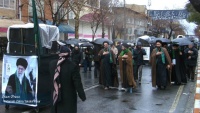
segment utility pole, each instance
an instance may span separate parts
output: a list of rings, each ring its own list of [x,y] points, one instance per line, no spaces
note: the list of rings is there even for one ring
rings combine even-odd
[[[148,0],[148,5],[147,14],[148,18],[147,21],[148,19],[147,28],[147,33],[148,35],[150,24],[151,24],[150,20],[151,21],[149,12],[151,4],[151,0]],[[149,10],[148,11],[148,9],[149,9]]]
[[[126,5],[125,7],[126,3],[126,0],[124,0],[124,23],[123,27],[124,39],[125,41],[127,39],[126,32]]]

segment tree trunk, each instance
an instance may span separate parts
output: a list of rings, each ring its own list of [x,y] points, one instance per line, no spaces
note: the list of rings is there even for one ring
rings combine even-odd
[[[106,37],[105,36],[105,31],[104,24],[104,20],[102,20],[102,38]]]
[[[92,30],[92,41],[94,41],[94,39],[95,35],[94,30]]]
[[[115,30],[113,26],[112,35],[112,39],[116,39],[115,34]]]
[[[172,35],[173,30],[171,28],[168,39],[170,39],[170,38]]]
[[[75,38],[78,39],[79,37],[79,15],[76,15],[75,20]]]

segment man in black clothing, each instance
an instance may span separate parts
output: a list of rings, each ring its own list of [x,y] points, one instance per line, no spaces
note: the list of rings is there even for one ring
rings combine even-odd
[[[100,73],[100,58],[98,54],[101,49],[101,45],[95,44],[94,45],[93,53],[94,57],[93,60],[94,58],[94,64],[95,62],[94,67],[94,76],[97,77]]]
[[[71,57],[73,62],[79,67],[79,71],[80,71],[80,67],[83,61],[82,54],[82,53],[79,48],[79,45],[75,45],[74,48],[74,50],[72,52],[72,56]]]
[[[142,46],[141,42],[138,42],[136,48],[131,52],[133,52],[132,55],[133,53],[134,67],[134,76],[135,78],[133,79],[138,80],[139,84],[141,83],[142,73],[142,65],[144,64],[143,55],[146,55],[146,52],[143,48],[142,50]],[[138,73],[139,75],[139,80],[138,77]]]
[[[188,48],[184,50],[184,52],[186,55],[186,60],[187,70],[188,74],[187,74],[189,79],[191,79],[191,81],[194,81],[195,72],[195,68],[197,64],[198,51],[194,46],[192,42],[188,47]]]
[[[118,42],[116,47],[118,51],[117,58],[118,59],[118,57],[122,50],[122,47],[121,42]],[[118,61],[116,62],[118,65]]]

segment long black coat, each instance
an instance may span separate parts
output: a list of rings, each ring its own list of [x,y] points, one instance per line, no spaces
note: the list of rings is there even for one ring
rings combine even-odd
[[[82,64],[83,60],[82,62],[82,52],[78,50],[73,50],[72,53],[72,57],[71,57],[73,62],[77,65]]]
[[[69,60],[65,60],[61,66],[60,74],[61,92],[61,101],[52,107],[52,113],[76,113],[77,111],[77,92],[78,94],[82,101],[86,100],[86,97],[84,92],[83,87],[81,80],[81,77],[77,66],[73,62]],[[57,63],[57,60],[55,60],[50,63],[50,72],[52,79],[52,87],[53,85],[53,78]],[[57,109],[57,110],[55,109],[56,107]]]
[[[188,49],[190,48],[185,49],[184,52],[186,55],[186,64],[190,66],[196,66],[197,64],[198,50],[197,49],[193,47],[194,48]],[[188,53],[189,49],[190,50],[194,52],[191,54]],[[191,59],[188,59],[189,56],[191,56]]]
[[[134,49],[133,52],[133,58],[136,65],[143,65],[144,64],[143,55],[146,55],[146,51],[143,49]]]

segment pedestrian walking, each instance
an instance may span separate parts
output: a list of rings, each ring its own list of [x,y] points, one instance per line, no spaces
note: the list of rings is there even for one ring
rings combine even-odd
[[[75,45],[74,48],[74,50],[72,52],[72,57],[71,57],[73,62],[79,67],[79,71],[80,69],[80,67],[83,61],[82,54],[82,53],[79,48],[79,45]]]
[[[53,99],[51,113],[77,113],[77,93],[78,95],[82,101],[85,101],[86,99],[85,93],[83,89],[83,84],[82,86],[81,78],[78,67],[75,63],[70,60],[69,59],[70,51],[67,47],[63,46],[60,48],[59,58],[60,59],[51,61],[50,66],[50,74],[53,78],[53,96],[52,94]]]
[[[101,72],[100,79],[99,83],[103,85],[104,87],[104,89],[109,89],[110,86],[115,86],[114,82],[115,84],[116,82],[115,83],[116,77],[118,75],[113,76],[112,72],[112,68],[115,64],[116,66],[115,57],[115,56],[113,52],[109,46],[109,42],[105,41],[104,43],[103,41],[104,48],[99,52],[100,62],[100,68]]]
[[[83,61],[84,69],[83,73],[86,73],[87,71],[87,67],[89,67],[89,71],[91,71],[91,67],[92,57],[92,49],[89,47],[88,47],[84,50],[83,55]]]
[[[183,79],[186,79],[186,73],[183,73],[181,72],[185,70],[182,70],[182,66],[185,66],[180,64],[182,64],[181,62],[181,58],[183,54],[180,49],[178,44],[174,43],[172,46],[172,49],[170,55],[172,59],[172,70],[171,77],[171,81],[174,81],[176,85],[181,85],[182,83],[184,84],[187,82]]]
[[[122,87],[125,88],[127,88],[127,91],[130,93],[132,93],[132,88],[135,88],[136,86],[136,85],[133,74],[133,70],[132,57],[132,53],[128,48],[128,44],[124,43],[123,45],[122,43],[122,50],[118,58],[119,58],[120,74],[120,78],[122,83]]]
[[[116,64],[118,65],[119,64],[118,59],[118,57],[122,50],[122,47],[121,42],[117,42],[117,46],[116,47],[118,51],[117,57],[117,61]]]
[[[94,61],[94,75],[96,78],[99,74],[100,76],[100,59],[99,54],[98,56],[100,49],[101,51],[101,45],[95,44],[94,45],[93,53],[94,59],[93,57]]]
[[[111,46],[111,50],[114,52],[115,58],[116,63],[117,61],[118,49],[116,48],[114,44],[112,44]]]
[[[187,74],[189,79],[191,79],[191,81],[194,81],[195,73],[195,68],[197,64],[198,50],[195,48],[193,43],[192,43],[188,46],[187,50],[186,48],[184,52],[186,55],[186,59],[187,71],[188,73]]]
[[[144,63],[143,55],[146,55],[146,53],[145,49],[142,48],[142,46],[141,42],[138,42],[136,47],[133,51],[133,55],[134,65],[134,78],[137,82],[138,79],[138,83],[141,84],[142,74],[142,70]]]
[[[155,87],[157,86],[159,89],[165,89],[168,84],[171,83],[171,77],[167,75],[167,70],[168,72],[171,68],[171,59],[166,49],[162,47],[162,41],[158,40],[156,42],[156,48],[152,50],[151,56],[150,63],[152,67],[151,71],[152,77],[152,86]]]

